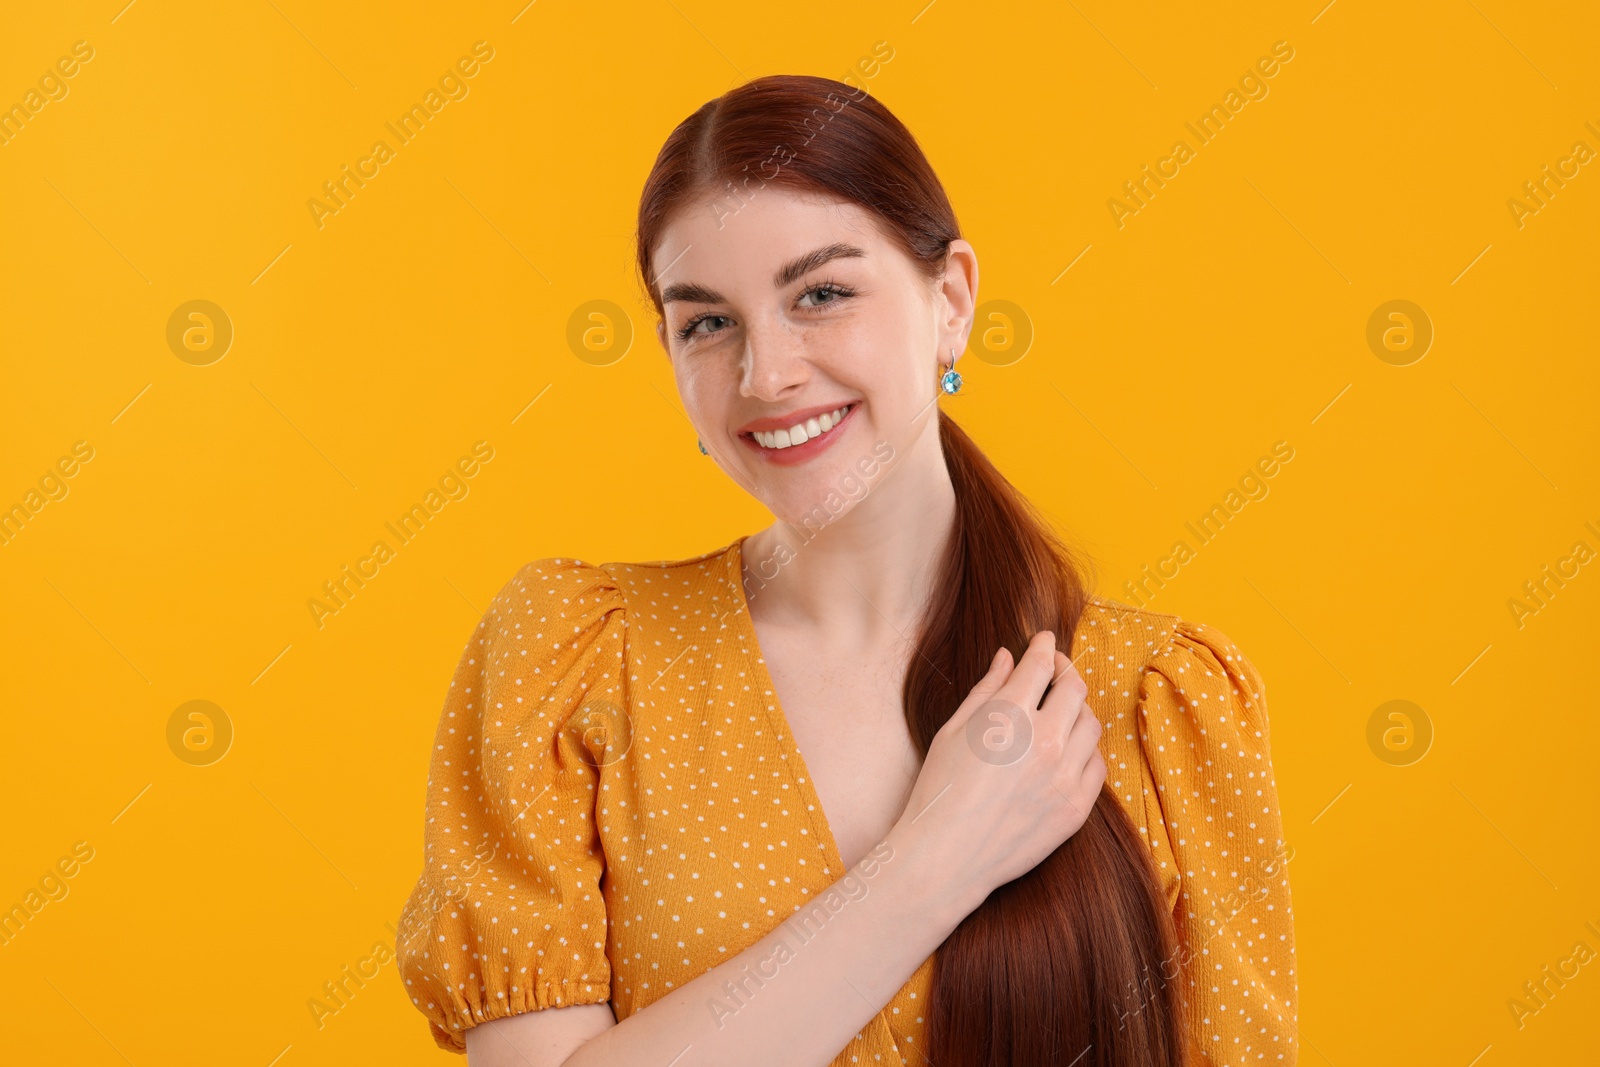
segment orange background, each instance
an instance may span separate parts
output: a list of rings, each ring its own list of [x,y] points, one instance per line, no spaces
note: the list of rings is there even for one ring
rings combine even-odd
[[[633,272],[631,237],[642,179],[671,126],[730,85],[768,72],[856,75],[915,131],[942,177],[982,264],[979,323],[961,394],[943,401],[1006,473],[1100,561],[1100,592],[1128,600],[1125,583],[1191,544],[1149,606],[1217,625],[1265,674],[1297,921],[1303,1063],[1573,1063],[1600,1035],[1600,962],[1591,962],[1519,1024],[1507,1003],[1583,943],[1600,954],[1593,676],[1600,604],[1594,245],[1600,230],[1600,19],[1562,3],[1115,5],[860,4],[818,8],[712,2],[365,4],[107,2],[33,4],[7,12],[0,38],[0,104],[42,102],[0,148],[1,290],[0,506],[39,504],[0,547],[6,721],[0,908],[24,902],[61,860],[73,873],[0,952],[14,1063],[443,1063],[389,963],[370,963],[419,872],[426,759],[451,670],[492,593],[528,559],[559,554],[597,561],[682,558],[723,545],[770,518],[697,451]],[[435,488],[437,513],[321,625],[306,605]],[[407,144],[386,130],[481,41],[492,54]],[[1205,145],[1187,129],[1282,41],[1293,52]],[[382,138],[394,151],[335,214],[306,206]],[[1587,157],[1535,213],[1508,206],[1582,142]],[[1123,189],[1182,139],[1193,154],[1140,206]],[[1432,328],[1431,345],[1369,343],[1369,319],[1393,299],[1416,309],[1374,331]],[[379,975],[320,1021],[308,1004],[348,966]],[[1519,620],[1509,603],[1568,556],[1566,582]],[[1242,484],[1235,515],[1203,546],[1186,527]],[[195,299],[218,307],[234,335],[219,359],[220,319],[168,321]],[[1293,452],[1267,479],[1245,477],[1281,441]],[[57,83],[47,76],[80,40],[93,54]],[[1407,723],[1373,716],[1394,699],[1412,704]]]

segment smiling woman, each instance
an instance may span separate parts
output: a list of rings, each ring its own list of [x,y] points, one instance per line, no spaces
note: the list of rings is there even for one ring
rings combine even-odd
[[[597,564],[567,557],[532,560],[503,586],[462,653],[439,723],[429,774],[423,873],[403,915],[400,972],[435,1041],[481,1067],[936,1064],[940,1067],[1165,1067],[1296,1062],[1294,940],[1262,677],[1218,629],[1092,595],[1087,566],[940,407],[973,324],[979,266],[938,179],[911,134],[879,101],[826,78],[769,75],[704,104],[669,135],[642,190],[636,259],[685,411],[714,463],[775,515],[772,526],[690,559]],[[841,96],[852,98],[732,219],[715,210],[720,191]],[[839,487],[877,459],[871,491],[839,497]],[[491,858],[463,878],[461,859],[486,845]]]

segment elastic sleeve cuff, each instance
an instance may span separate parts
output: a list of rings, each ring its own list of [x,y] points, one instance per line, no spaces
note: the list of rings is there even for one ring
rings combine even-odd
[[[427,1005],[430,1015],[430,1030],[436,1045],[443,1050],[465,1055],[465,1031],[481,1023],[547,1008],[607,1003],[611,995],[609,982],[582,981],[576,978],[531,982],[526,988],[526,994],[499,994],[491,1001],[475,1007],[462,1003],[444,1008],[442,1013],[444,1026],[431,1015],[438,1010],[433,1004]]]

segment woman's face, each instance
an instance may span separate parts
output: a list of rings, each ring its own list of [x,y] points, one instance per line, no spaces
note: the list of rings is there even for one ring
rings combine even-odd
[[[874,215],[852,203],[767,185],[749,200],[702,198],[670,220],[652,256],[666,316],[656,332],[672,363],[679,392],[694,428],[719,466],[787,523],[823,525],[845,511],[884,468],[938,459],[937,435],[922,432],[934,424],[940,367],[965,348],[977,278],[976,260],[967,241],[953,241],[944,280],[932,284],[916,271],[912,260],[881,232]],[[840,408],[849,408],[836,425],[831,418]]]

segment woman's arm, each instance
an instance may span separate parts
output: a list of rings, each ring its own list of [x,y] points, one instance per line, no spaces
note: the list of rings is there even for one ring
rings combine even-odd
[[[840,880],[748,949],[616,1024],[607,1026],[604,1008],[544,1010],[481,1023],[466,1032],[471,1067],[742,1067],[752,1063],[790,1067],[827,1067],[961,922],[999,886],[1029,871],[1080,827],[1107,775],[1096,745],[1103,729],[1085,700],[1088,688],[1047,630],[1039,632],[1014,668],[1008,650],[998,650],[988,673],[934,737],[905,810],[881,843]],[[996,763],[973,748],[972,716],[997,704],[1030,711],[1032,740],[1013,761]]]
[[[1156,787],[1145,799],[1154,860],[1179,874],[1175,919],[1180,940],[1180,976],[1163,967],[1164,976],[1183,982],[1194,1040],[1218,1067],[1298,1062],[1298,996],[1293,911],[1287,867],[1294,850],[1287,844],[1273,765],[1264,678],[1252,662],[1218,628],[1179,617],[1169,640],[1143,669],[1138,713],[1141,751]]]
[[[898,823],[872,852],[830,888],[747,949],[616,1024],[609,1005],[584,1005],[528,1012],[480,1024],[467,1032],[469,1067],[724,1067],[753,1064],[824,1067],[859,1033],[983,898],[973,890],[954,889],[944,862],[917,847]]]

